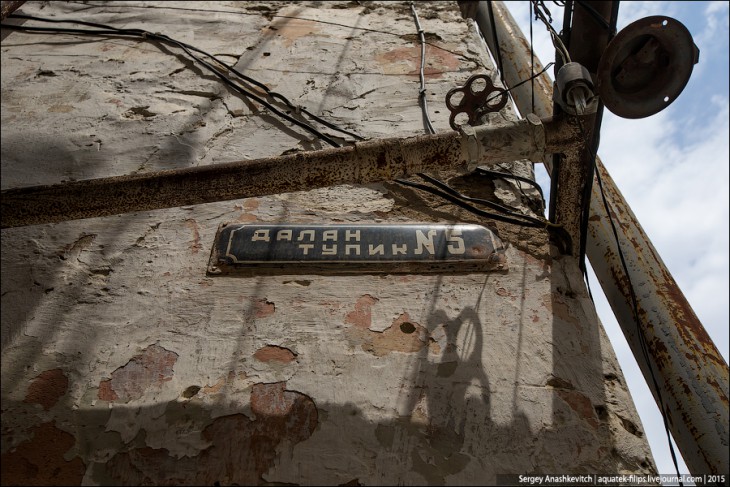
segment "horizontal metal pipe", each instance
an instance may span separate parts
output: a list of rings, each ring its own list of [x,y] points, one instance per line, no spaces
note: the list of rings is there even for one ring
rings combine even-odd
[[[728,458],[728,383],[728,366],[717,349],[601,161],[596,157],[596,169],[601,176],[606,197],[619,234],[619,240],[629,271],[628,279],[624,272],[608,217],[603,207],[600,188],[594,180],[591,199],[587,246],[587,256],[647,382],[651,385],[651,370],[658,379],[672,434],[692,474],[726,474],[730,469]],[[512,86],[530,76],[530,46],[503,2],[493,2],[493,8],[507,85]],[[521,113],[533,113],[544,118],[552,115],[552,82],[544,72],[535,81],[534,110],[529,82],[511,92]],[[641,322],[637,324],[630,298],[630,284],[635,289]],[[644,360],[638,333],[640,329],[646,338],[650,354],[649,361]],[[488,20],[478,24],[488,44],[493,37]],[[488,10],[481,1],[479,9],[484,16],[488,15]],[[535,58],[535,72],[543,68]],[[545,161],[548,171],[553,170],[549,161]],[[649,387],[658,402],[654,387]],[[490,50],[495,48],[492,40]]]
[[[311,189],[341,184],[361,184],[390,180],[419,173],[459,167],[467,168],[525,158],[542,158],[545,150],[559,146],[546,141],[544,125],[536,116],[529,119],[494,127],[465,127],[465,131],[413,137],[382,139],[358,143],[353,146],[315,151],[262,159],[80,181],[50,185],[2,190],[2,228],[48,223],[205,203]],[[561,130],[551,125],[549,132],[557,138]]]

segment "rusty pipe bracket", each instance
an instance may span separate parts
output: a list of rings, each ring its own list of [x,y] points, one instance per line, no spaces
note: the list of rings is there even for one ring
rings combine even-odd
[[[486,125],[466,128],[462,126],[460,130],[466,138],[466,142],[471,143],[471,137],[475,137],[477,142],[477,150],[467,145],[470,157],[477,156],[480,162],[485,154],[489,154],[489,159],[498,160],[501,156],[505,162],[509,162],[520,159],[527,159],[533,161],[543,161],[547,151],[558,147],[554,144],[550,144],[547,138],[548,133],[561,134],[565,123],[561,120],[548,122],[556,127],[551,130],[547,130],[542,120],[533,114],[529,114],[527,117],[516,122],[499,126],[499,130],[495,130],[494,126]],[[470,163],[470,170],[474,169],[473,163]]]
[[[533,128],[530,132],[534,149],[539,155],[536,159],[541,161],[546,151],[547,145],[546,134],[546,130],[542,120],[536,115],[532,113],[528,113],[524,120]]]

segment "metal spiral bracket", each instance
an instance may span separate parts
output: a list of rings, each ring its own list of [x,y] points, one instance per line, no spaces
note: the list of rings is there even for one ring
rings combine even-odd
[[[489,112],[498,112],[506,105],[508,98],[506,90],[496,88],[489,76],[478,74],[470,77],[464,85],[449,90],[446,96],[446,104],[451,113],[449,121],[451,127],[455,130],[460,129],[455,120],[457,115],[465,112],[468,116],[468,124],[474,126],[480,117]]]

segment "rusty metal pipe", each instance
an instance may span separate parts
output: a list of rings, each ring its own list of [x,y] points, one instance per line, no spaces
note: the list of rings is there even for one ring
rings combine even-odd
[[[619,235],[620,244],[629,270],[629,277],[637,295],[641,325],[635,322],[628,285],[607,215],[602,205],[600,190],[594,179],[590,208],[591,215],[588,228],[587,255],[646,380],[651,384],[650,370],[654,371],[661,388],[671,432],[692,474],[726,474],[730,470],[728,451],[728,366],[707,333],[600,160],[596,157],[596,164]],[[530,50],[528,42],[502,2],[494,2],[495,23],[501,48],[506,82],[511,86],[530,76]],[[544,118],[552,115],[552,81],[544,74],[536,79],[534,114]],[[533,112],[529,83],[512,91],[521,114]],[[638,336],[639,325],[643,327],[650,354],[649,362],[644,360]],[[480,22],[479,26],[489,44],[492,38],[490,22]],[[550,161],[545,160],[547,170],[552,171]],[[536,59],[535,70],[543,69]],[[487,8],[480,6],[486,16]]]
[[[546,132],[540,119],[532,118],[495,127],[484,126],[434,135],[383,139],[358,143],[351,147],[337,148],[262,159],[80,181],[60,184],[2,190],[2,228],[48,223],[220,201],[311,189],[341,184],[362,184],[390,180],[418,173],[458,167],[472,168],[479,164],[489,164],[527,158],[541,158],[546,150],[560,148],[559,144],[546,139]],[[551,126],[549,132],[557,137],[561,130]]]
[[[14,0],[8,1],[3,0],[0,5],[0,20],[4,20],[5,18],[16,10],[25,3],[25,0],[19,1]]]

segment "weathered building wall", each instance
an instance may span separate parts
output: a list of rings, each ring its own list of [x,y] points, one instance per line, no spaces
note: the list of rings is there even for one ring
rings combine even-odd
[[[619,367],[573,260],[560,255],[546,231],[481,220],[437,198],[391,183],[363,187],[349,186],[2,231],[2,483],[187,484],[286,482],[300,484],[490,484],[501,473],[650,473],[655,468]],[[321,142],[238,97],[173,50],[138,40],[3,32],[2,51],[2,188],[14,187],[238,160],[320,148]],[[225,58],[239,69],[331,121],[369,138],[423,133],[423,123],[417,102],[419,53],[415,25],[407,3],[260,3],[256,2],[30,3],[20,11],[45,17],[74,18],[164,33]],[[221,222],[397,223],[416,221],[488,223],[507,244],[508,271],[482,274],[414,275],[206,277],[205,271],[215,232]],[[436,130],[449,130],[444,95],[471,75],[491,68],[472,26],[462,20],[454,3],[417,3],[427,41],[427,95]],[[530,205],[511,184],[470,177],[452,177],[451,184],[515,204]]]

